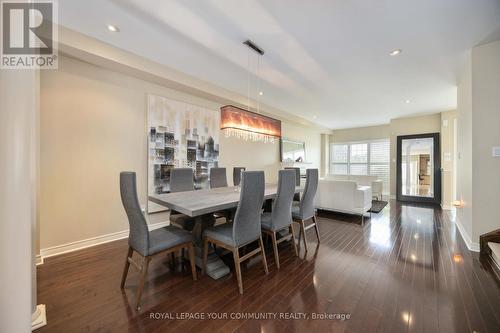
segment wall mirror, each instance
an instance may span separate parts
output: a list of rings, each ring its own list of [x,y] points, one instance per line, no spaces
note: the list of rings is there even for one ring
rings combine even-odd
[[[280,147],[281,153],[281,162],[306,162],[305,147],[305,142],[286,138],[282,138]]]
[[[440,152],[439,133],[432,133],[426,134],[402,136],[397,136],[397,198],[402,201],[419,202],[424,202],[441,204],[441,167]]]

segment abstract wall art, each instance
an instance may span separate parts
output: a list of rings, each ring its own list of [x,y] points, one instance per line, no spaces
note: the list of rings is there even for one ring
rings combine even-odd
[[[156,95],[148,94],[148,194],[168,193],[171,168],[192,168],[194,172],[195,189],[207,188],[210,168],[218,166],[219,152],[219,138],[220,116],[218,111]],[[152,202],[148,202],[148,213],[152,213],[165,210],[165,208]]]

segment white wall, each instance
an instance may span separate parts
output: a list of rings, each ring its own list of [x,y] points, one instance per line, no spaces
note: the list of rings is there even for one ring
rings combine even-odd
[[[457,92],[458,145],[457,176],[457,199],[461,201],[463,206],[457,210],[456,222],[461,232],[464,239],[468,244],[472,244],[472,61],[471,63],[470,53],[467,62],[460,79]]]
[[[391,133],[390,128],[390,123],[385,125],[372,126],[355,128],[334,130],[330,136],[330,142],[332,143],[336,142],[337,143],[347,142],[364,141],[382,139],[386,139],[390,138]]]
[[[492,156],[492,147],[500,145],[500,40],[473,48],[462,74],[458,89],[458,148],[459,152],[457,192],[463,206],[457,210],[457,223],[463,236],[469,248],[478,250],[480,235],[500,228],[500,219],[497,213],[500,195],[500,158]]]
[[[245,141],[232,137],[226,138],[221,131],[220,138],[220,157],[219,166],[227,168],[227,176],[229,186],[233,183],[232,177],[233,167],[246,167],[246,170],[265,170],[266,182],[275,182],[277,178],[277,172],[280,166],[277,162],[277,157],[279,154],[279,142],[269,143],[262,143],[249,141]]]
[[[498,214],[498,208],[500,201],[500,157],[492,158],[492,147],[500,145],[500,41],[476,47],[472,51],[472,145],[473,177],[472,195],[474,200],[473,217],[473,240],[478,241],[480,235],[500,228],[500,218]]]
[[[0,332],[30,332],[32,308],[36,303],[36,273],[34,266],[33,247],[35,247],[34,234],[36,227],[36,172],[37,139],[38,85],[37,72],[30,70],[0,70],[0,265],[1,269],[0,278]]]
[[[453,204],[453,190],[454,192],[453,184],[455,175],[453,175],[454,169],[454,160],[455,148],[454,144],[455,134],[454,124],[457,117],[457,112],[454,110],[441,113],[441,155],[442,177],[442,206],[446,209],[451,209]]]
[[[137,172],[139,196],[142,204],[146,203],[146,172],[147,152],[145,148],[146,136],[146,93],[152,93],[211,108],[217,112],[221,105],[216,102],[174,90],[133,77],[89,64],[75,59],[61,56],[58,71],[43,71],[41,78],[41,181],[40,240],[42,249],[125,230],[129,227],[119,198],[118,175],[121,170],[133,170]],[[279,143],[269,144],[249,142],[225,137],[220,134],[220,165],[228,168],[229,183],[232,184],[232,166],[242,166],[266,171],[266,181],[276,181],[276,172],[281,166],[279,159]],[[306,141],[307,159],[314,163],[310,167],[319,167],[321,158],[321,131],[284,120],[282,124],[283,136]],[[165,218],[165,214],[152,214],[156,222]]]

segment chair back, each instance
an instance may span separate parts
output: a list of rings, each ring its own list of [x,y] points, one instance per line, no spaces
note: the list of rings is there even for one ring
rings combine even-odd
[[[241,181],[241,175],[242,171],[244,171],[247,169],[244,167],[234,167],[233,170],[233,185],[235,186],[239,186]]]
[[[277,195],[274,201],[272,209],[272,222],[276,230],[286,227],[292,223],[292,216],[291,211],[292,203],[295,191],[296,184],[295,177],[295,170],[279,170],[278,181]]]
[[[285,170],[294,170],[295,174],[295,178],[296,186],[300,186],[300,168],[296,167],[285,167]]]
[[[236,212],[233,221],[233,238],[237,246],[240,246],[257,239],[261,234],[261,225],[260,221],[261,215],[261,209],[263,204],[265,188],[265,177],[263,171],[246,171],[242,173],[240,198]]]
[[[170,170],[170,192],[174,193],[175,192],[179,192],[190,191],[194,190],[194,186],[193,169],[189,168],[175,168]]]
[[[226,168],[216,168],[214,167],[210,169],[210,188],[215,188],[226,187],[228,186],[226,172]]]
[[[286,170],[294,170],[295,172],[295,178],[296,186],[300,186],[301,182],[300,175],[300,168],[296,167],[285,167]],[[295,195],[294,193],[293,201],[300,201],[300,193],[296,193]]]
[[[300,204],[300,209],[299,213],[303,219],[307,219],[314,216],[314,201],[316,194],[318,186],[318,169],[306,169],[306,182],[304,190]]]
[[[129,235],[128,242],[131,247],[142,255],[147,257],[149,248],[149,233],[146,220],[143,214],[138,200],[136,186],[136,172],[120,172],[120,190],[122,203],[128,218],[129,226]]]

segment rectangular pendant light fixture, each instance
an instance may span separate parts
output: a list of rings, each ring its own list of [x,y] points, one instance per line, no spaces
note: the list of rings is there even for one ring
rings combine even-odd
[[[273,142],[281,137],[281,121],[276,119],[249,111],[230,105],[221,107],[221,128],[227,136],[234,136],[242,138],[246,140],[270,142]]]

